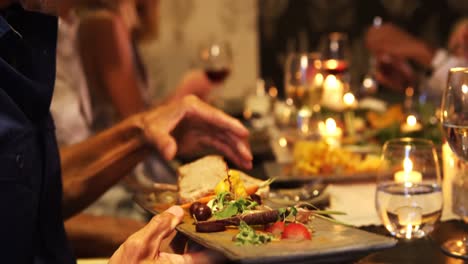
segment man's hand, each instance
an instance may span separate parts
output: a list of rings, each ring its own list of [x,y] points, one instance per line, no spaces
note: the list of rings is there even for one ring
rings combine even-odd
[[[152,218],[152,220],[144,227],[129,237],[112,256],[109,262],[110,264],[131,263],[193,263],[192,255],[182,255],[160,252],[161,242],[172,233],[177,225],[181,222],[184,216],[184,212],[182,208],[177,206],[173,206],[164,212]]]
[[[416,77],[414,71],[411,67],[406,60],[396,57],[392,57],[387,55],[384,55],[376,57],[377,61],[376,78],[379,83],[397,92],[402,92],[410,85],[414,84]]]
[[[141,126],[148,141],[154,145],[164,157],[169,160],[173,158],[176,154],[181,156],[190,155],[204,151],[208,148],[213,148],[222,153],[237,165],[243,168],[250,169],[252,165],[253,158],[248,145],[247,140],[249,132],[239,121],[229,116],[223,112],[205,103],[195,96],[191,95],[185,97],[180,100],[174,100],[167,104],[162,105],[142,114],[142,122]]]
[[[385,55],[389,55],[389,56],[412,60],[424,66],[429,67],[431,63],[435,51],[421,40],[413,36],[407,32],[390,23],[385,23],[378,27],[370,27],[365,36],[365,42],[368,49],[374,54],[378,56]]]

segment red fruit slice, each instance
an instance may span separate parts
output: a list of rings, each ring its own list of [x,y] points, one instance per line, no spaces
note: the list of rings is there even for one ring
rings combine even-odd
[[[285,228],[285,223],[281,221],[277,221],[279,222],[276,222],[267,226],[265,229],[265,231],[273,234],[274,235],[278,235],[278,236],[282,234]]]
[[[292,223],[290,224],[289,224],[285,227],[281,237],[283,239],[306,240],[311,240],[311,234],[307,228],[303,224],[297,223]]]

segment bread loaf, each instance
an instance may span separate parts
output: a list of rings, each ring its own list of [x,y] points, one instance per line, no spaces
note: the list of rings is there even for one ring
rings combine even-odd
[[[199,198],[213,193],[214,188],[218,182],[222,180],[228,174],[228,166],[221,156],[213,155],[209,155],[190,163],[184,165],[178,168],[178,177],[179,199],[181,203],[192,202]]]
[[[214,193],[214,190],[217,184],[225,178],[228,173],[229,169],[226,163],[222,157],[217,155],[209,155],[190,163],[180,166],[177,171],[178,175],[179,203],[187,203],[192,202],[200,198]],[[262,186],[263,181],[248,175],[241,171],[237,171],[246,188],[254,185],[257,186]],[[269,189],[269,186],[264,186],[256,192],[261,195],[267,193]]]

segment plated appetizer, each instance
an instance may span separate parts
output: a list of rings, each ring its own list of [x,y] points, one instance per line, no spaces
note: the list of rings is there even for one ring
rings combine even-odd
[[[300,205],[284,208],[274,209],[264,205],[263,200],[269,189],[269,181],[262,181],[247,175],[241,171],[229,169],[223,159],[218,156],[209,156],[182,166],[178,169],[179,177],[179,200],[190,216],[197,232],[207,233],[224,231],[228,229],[238,229],[239,231],[232,239],[238,244],[260,244],[282,239],[311,240],[313,231],[307,223],[315,216],[323,217],[330,212],[311,209],[312,205]]]

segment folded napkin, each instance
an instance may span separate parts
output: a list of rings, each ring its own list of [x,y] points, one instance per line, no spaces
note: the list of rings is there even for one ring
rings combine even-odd
[[[374,183],[370,184],[366,183],[367,184],[352,184],[340,185],[332,184],[327,187],[326,191],[330,196],[330,205],[329,210],[333,210],[345,212],[347,215],[334,215],[333,217],[338,220],[355,226],[374,225],[380,225],[381,223],[379,218],[376,212],[374,199],[375,195],[375,190],[376,188]]]

